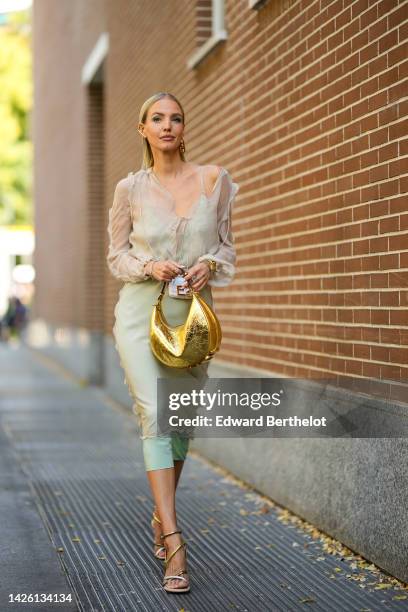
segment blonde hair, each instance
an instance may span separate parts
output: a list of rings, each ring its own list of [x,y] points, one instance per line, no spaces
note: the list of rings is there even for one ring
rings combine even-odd
[[[145,123],[149,109],[156,102],[161,99],[166,97],[171,99],[177,103],[181,110],[183,123],[184,125],[184,110],[178,99],[173,94],[166,92],[158,92],[146,100],[142,106],[139,115],[139,123]],[[152,166],[154,161],[150,145],[146,137],[143,137],[142,152],[142,168],[146,169]],[[179,149],[180,158],[184,161],[186,161],[185,154]]]

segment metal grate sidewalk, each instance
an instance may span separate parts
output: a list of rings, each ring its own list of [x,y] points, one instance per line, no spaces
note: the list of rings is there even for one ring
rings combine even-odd
[[[47,528],[50,540],[43,544],[55,549],[77,599],[78,609],[86,611],[178,611],[184,608],[185,612],[232,611],[296,611],[309,609],[322,612],[396,610],[406,610],[408,603],[408,592],[394,585],[378,588],[381,574],[352,566],[350,562],[324,552],[322,543],[292,524],[284,524],[276,508],[266,509],[261,497],[214,470],[205,461],[189,456],[178,489],[179,525],[187,542],[191,590],[189,594],[169,595],[162,588],[163,565],[152,555],[151,499],[132,413],[113,408],[97,388],[81,388],[74,380],[62,375],[24,346],[14,350],[0,347],[0,411],[1,423],[14,447],[23,470],[31,485],[37,508]]]

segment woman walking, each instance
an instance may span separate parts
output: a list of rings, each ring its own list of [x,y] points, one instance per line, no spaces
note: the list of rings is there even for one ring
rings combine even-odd
[[[109,212],[109,247],[107,260],[110,272],[123,283],[115,309],[114,337],[129,392],[134,401],[133,410],[137,416],[142,439],[144,462],[154,501],[153,520],[155,556],[165,561],[164,589],[169,592],[187,592],[190,588],[185,555],[186,544],[177,525],[175,493],[188,450],[188,437],[160,435],[157,429],[157,379],[192,376],[202,383],[207,377],[208,361],[187,370],[165,366],[153,355],[149,343],[150,316],[164,281],[169,282],[177,276],[184,275],[185,288],[192,287],[212,307],[211,286],[226,286],[233,280],[236,258],[231,227],[231,207],[238,188],[224,168],[213,165],[199,165],[186,161],[183,135],[185,126],[184,112],[178,100],[171,93],[161,92],[147,99],[141,108],[138,128],[143,140],[143,168],[119,181],[116,187],[112,206]],[[167,284],[161,305],[169,325],[179,325],[185,322],[190,306],[190,299],[169,296]]]

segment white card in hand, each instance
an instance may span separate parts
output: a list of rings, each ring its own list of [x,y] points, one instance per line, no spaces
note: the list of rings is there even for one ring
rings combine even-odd
[[[192,292],[190,286],[183,287],[185,280],[183,276],[179,275],[170,281],[168,288],[168,292],[170,297],[172,297],[184,299],[188,299],[192,297]]]

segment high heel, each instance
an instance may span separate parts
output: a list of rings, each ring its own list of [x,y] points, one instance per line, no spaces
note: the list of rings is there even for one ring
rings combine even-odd
[[[166,557],[166,549],[162,542],[156,543],[158,542],[154,542],[154,546],[159,548],[157,549],[159,550],[154,551],[154,556],[158,559],[164,561],[165,561]],[[155,522],[161,525],[161,521],[153,511],[153,517],[151,523],[152,528],[154,529],[154,524]],[[160,556],[162,552],[164,552],[164,556]]]
[[[162,584],[164,588],[167,592],[174,593],[186,592],[190,591],[190,586],[187,582],[187,579],[183,577],[183,573],[184,574],[188,575],[188,571],[182,569],[174,575],[165,576],[163,580]],[[166,551],[166,558],[164,561],[166,569],[167,569],[169,563],[172,558],[180,549],[184,547],[185,551],[185,560],[187,557],[187,552],[186,548],[187,544],[183,539],[182,542],[170,555],[167,555],[167,548]],[[184,580],[187,584],[187,586],[178,588],[170,587],[165,583],[171,579]],[[160,535],[162,540],[171,535],[178,533],[182,534],[182,530],[176,530],[166,534]]]

